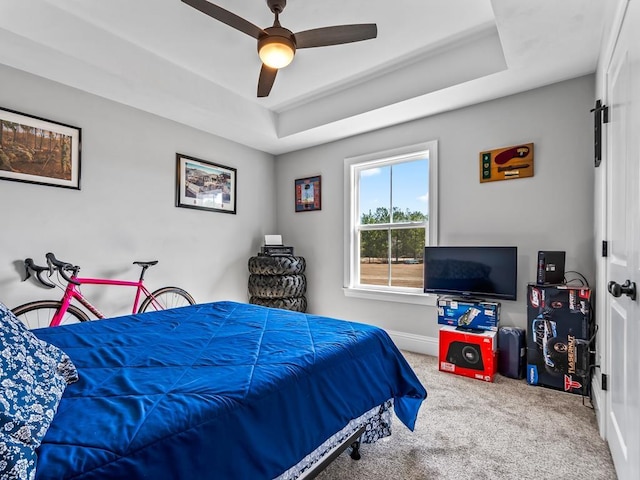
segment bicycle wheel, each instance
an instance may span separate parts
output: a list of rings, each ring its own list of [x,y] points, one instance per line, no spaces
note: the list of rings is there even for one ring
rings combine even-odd
[[[153,292],[144,300],[137,313],[142,313],[152,311],[163,310],[196,304],[195,301],[191,295],[184,290],[176,287],[164,287]]]
[[[53,317],[61,305],[61,301],[54,301],[45,300],[41,301],[36,301],[21,305],[12,309],[12,313],[30,329],[43,328],[49,326]],[[84,312],[74,305],[69,305],[66,313],[61,321],[60,325],[66,325],[81,322],[88,321],[89,317]]]

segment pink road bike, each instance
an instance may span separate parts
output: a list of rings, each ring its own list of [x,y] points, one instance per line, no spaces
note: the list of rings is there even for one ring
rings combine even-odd
[[[48,266],[44,267],[36,265],[30,257],[25,260],[26,276],[25,280],[29,278],[33,272],[40,283],[49,288],[61,288],[64,292],[61,300],[42,300],[30,302],[14,308],[12,312],[30,329],[88,321],[90,317],[84,310],[71,303],[73,299],[100,320],[106,316],[86,299],[80,289],[81,285],[107,285],[114,286],[135,287],[136,291],[132,308],[132,313],[140,313],[161,310],[195,304],[193,297],[183,289],[176,287],[164,287],[151,292],[144,286],[144,276],[147,269],[152,266],[158,264],[158,260],[145,262],[136,261],[132,263],[140,266],[142,270],[138,281],[81,277],[77,276],[81,267],[57,260],[53,253],[48,253],[46,257]],[[54,283],[51,279],[54,272],[58,273],[58,284]],[[42,278],[43,272],[47,272],[49,279]]]

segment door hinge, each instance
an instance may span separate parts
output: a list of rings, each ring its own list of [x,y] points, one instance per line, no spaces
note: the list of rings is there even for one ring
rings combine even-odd
[[[605,239],[603,242],[602,240],[602,257],[608,257],[608,243]]]
[[[608,378],[607,374],[603,374],[605,373],[601,374],[601,388],[603,391],[607,391],[608,387]]]

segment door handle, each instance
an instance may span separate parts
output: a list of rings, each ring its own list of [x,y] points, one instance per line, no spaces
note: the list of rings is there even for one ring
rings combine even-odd
[[[623,294],[629,296],[632,300],[636,301],[636,283],[631,281],[627,279],[624,284],[621,285],[614,281],[610,281],[608,284],[608,291],[615,297],[619,297]]]

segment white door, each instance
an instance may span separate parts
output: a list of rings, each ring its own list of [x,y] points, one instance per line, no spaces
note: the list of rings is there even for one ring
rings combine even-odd
[[[640,173],[640,0],[630,0],[627,5],[627,10],[607,73],[607,100],[610,123],[604,127],[607,133],[607,154],[605,158],[607,173],[607,236],[608,243],[607,274],[609,292],[602,292],[599,297],[606,302],[607,353],[608,395],[606,417],[606,434],[619,480],[640,480],[640,292],[632,299],[632,286],[640,287]]]

